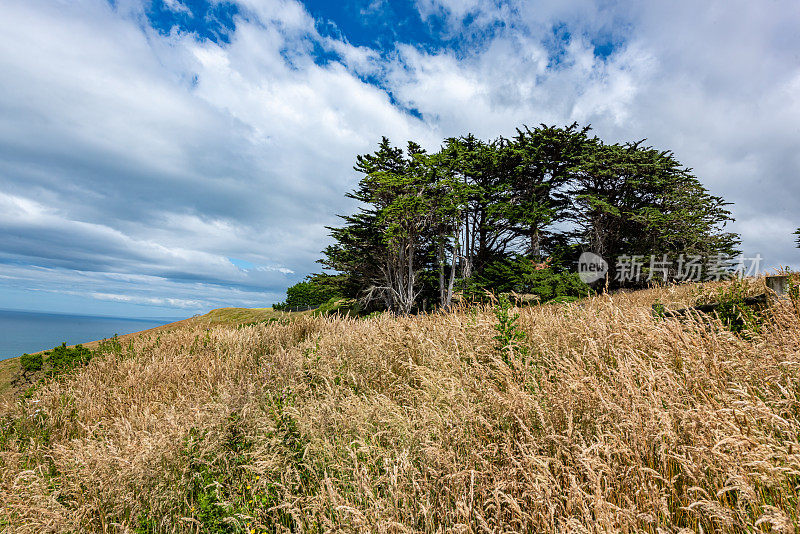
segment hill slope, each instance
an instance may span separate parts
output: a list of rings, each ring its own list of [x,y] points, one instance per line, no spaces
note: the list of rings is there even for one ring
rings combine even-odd
[[[191,326],[209,327],[219,325],[228,325],[233,326],[279,319],[302,314],[298,313],[277,312],[270,308],[235,308],[231,307],[215,309],[206,314],[196,316],[143,331],[123,335],[118,337],[119,341],[125,343],[140,336],[161,333]],[[12,398],[21,391],[13,386],[20,377],[20,364],[19,357],[0,360],[0,398]],[[83,344],[86,348],[95,349],[101,344],[103,340],[96,340]]]
[[[708,318],[658,319],[650,312],[652,302],[685,302],[688,291],[672,289],[595,298],[578,304],[542,306],[520,310],[519,327],[525,334],[518,346],[498,351],[495,313],[488,307],[411,318],[378,317],[365,320],[309,317],[242,327],[189,325],[178,329],[139,336],[67,378],[41,387],[32,398],[6,406],[0,436],[0,522],[11,532],[117,531],[121,532],[274,532],[284,527],[298,531],[426,532],[457,531],[621,532],[689,529],[724,532],[748,532],[756,522],[765,531],[792,532],[797,527],[800,466],[800,314],[796,305],[780,304],[760,334],[744,340]]]

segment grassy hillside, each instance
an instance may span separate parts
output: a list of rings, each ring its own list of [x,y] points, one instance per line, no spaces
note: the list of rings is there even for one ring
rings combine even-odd
[[[11,358],[0,361],[0,398],[2,398],[10,392],[12,381],[17,375],[20,369],[19,358]]]
[[[778,304],[758,332],[738,337],[711,318],[659,319],[650,310],[655,301],[675,308],[697,300],[696,288],[686,287],[593,298],[582,302],[521,309],[517,325],[525,336],[516,336],[511,325],[504,338],[517,341],[499,348],[496,311],[489,307],[407,318],[382,316],[365,319],[311,317],[246,326],[190,322],[178,328],[135,337],[71,375],[40,387],[32,397],[4,405],[0,435],[0,523],[10,532],[317,532],[332,530],[368,532],[677,532],[683,529],[708,532],[794,532],[798,527],[798,486],[800,482],[800,309],[792,302]]]
[[[247,324],[261,322],[300,315],[296,313],[289,314],[275,311],[271,308],[219,308],[204,315],[200,315],[180,321],[161,326],[142,332],[133,333],[119,336],[119,341],[125,343],[138,336],[165,332],[177,329],[196,326],[209,327],[219,325],[237,326]],[[0,399],[7,398],[13,398],[18,394],[21,387],[16,387],[20,373],[19,357],[0,360]],[[101,344],[103,340],[96,340],[83,344],[86,348],[95,349]]]

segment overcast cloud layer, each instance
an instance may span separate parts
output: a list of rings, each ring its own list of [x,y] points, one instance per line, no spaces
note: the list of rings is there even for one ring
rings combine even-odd
[[[285,288],[313,270],[336,214],[354,209],[342,195],[358,180],[351,168],[356,154],[371,151],[382,134],[399,143],[411,138],[434,150],[443,137],[471,132],[486,139],[510,134],[521,124],[588,122],[607,141],[648,139],[648,144],[672,150],[712,191],[731,201],[746,255],[763,254],[766,267],[800,264],[791,233],[800,225],[800,6],[795,2],[663,2],[634,6],[603,2],[521,2],[418,0],[419,25],[433,37],[424,43],[387,40],[392,12],[384,1],[363,2],[362,17],[383,35],[345,34],[334,21],[316,17],[300,2],[243,0],[227,9],[233,24],[216,39],[177,23],[168,31],[153,27],[151,2],[3,0],[0,13],[0,307],[138,316],[187,315],[226,305],[265,306],[282,299]],[[171,0],[161,8],[187,20],[215,22],[190,3]]]

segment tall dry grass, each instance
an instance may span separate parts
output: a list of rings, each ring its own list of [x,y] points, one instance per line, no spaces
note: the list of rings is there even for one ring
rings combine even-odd
[[[138,340],[93,362],[67,379],[50,384],[5,410],[0,445],[0,523],[9,532],[271,532],[275,531],[442,532],[793,532],[798,528],[800,460],[800,314],[795,306],[781,302],[764,331],[749,341],[733,335],[710,318],[655,319],[649,307],[655,300],[675,304],[687,301],[689,288],[670,288],[626,295],[602,296],[580,303],[522,309],[519,324],[527,334],[526,353],[504,358],[496,349],[495,317],[490,307],[410,318],[379,317],[365,320],[301,317],[292,322],[245,327],[192,328]]]

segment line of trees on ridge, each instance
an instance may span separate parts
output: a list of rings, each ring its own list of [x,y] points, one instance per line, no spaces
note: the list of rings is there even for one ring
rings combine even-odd
[[[733,220],[726,201],[709,193],[696,177],[667,150],[660,150],[638,142],[607,144],[576,123],[565,127],[547,126],[518,128],[514,137],[484,141],[471,134],[445,139],[437,153],[429,153],[412,141],[403,150],[384,137],[373,153],[357,156],[355,169],[361,176],[357,187],[346,195],[360,206],[354,214],[340,216],[344,224],[329,228],[333,243],[323,251],[322,266],[331,273],[314,274],[288,290],[286,306],[307,306],[338,298],[356,299],[368,310],[388,310],[404,315],[437,307],[448,308],[456,298],[476,298],[488,291],[533,294],[544,300],[586,295],[590,290],[573,271],[578,255],[587,250],[607,259],[613,274],[615,258],[622,255],[685,255],[734,257],[740,239],[724,227]]]

